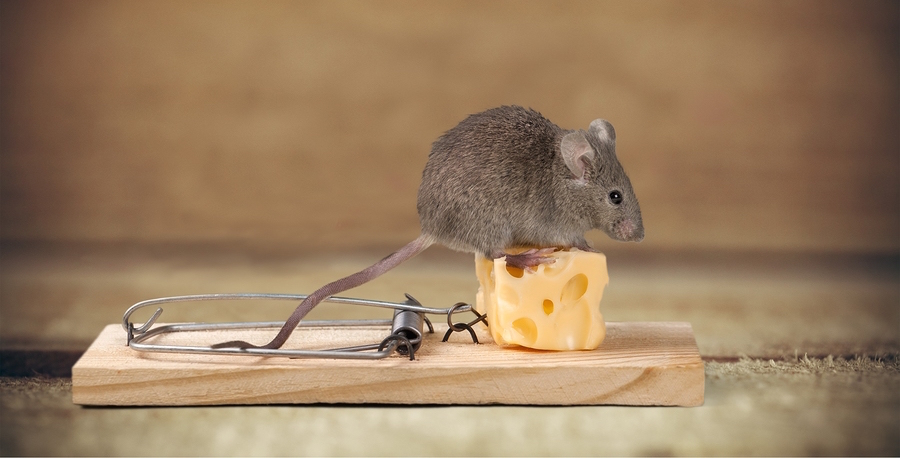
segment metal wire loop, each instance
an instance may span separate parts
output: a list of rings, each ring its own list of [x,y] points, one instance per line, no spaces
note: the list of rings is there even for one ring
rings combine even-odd
[[[415,360],[415,347],[407,338],[402,335],[396,334],[392,334],[384,339],[378,347],[378,352],[383,351],[386,346],[393,342],[396,343],[395,351],[403,355],[408,354],[411,361]]]
[[[487,326],[487,315],[478,313],[470,304],[460,302],[451,307],[447,317],[448,328],[449,327],[442,340],[442,342],[447,342],[450,336],[454,332],[468,331],[475,345],[479,343],[477,336],[472,326],[479,322],[484,322]],[[468,323],[452,323],[452,315],[465,307],[468,309],[461,311],[469,311],[476,315],[476,319]]]

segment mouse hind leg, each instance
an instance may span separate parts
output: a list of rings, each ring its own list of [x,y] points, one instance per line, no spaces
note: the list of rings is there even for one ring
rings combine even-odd
[[[533,248],[517,254],[509,254],[499,250],[490,253],[490,258],[495,259],[505,257],[507,265],[534,273],[536,267],[542,264],[551,264],[556,261],[550,255],[558,249],[551,246],[551,248]]]

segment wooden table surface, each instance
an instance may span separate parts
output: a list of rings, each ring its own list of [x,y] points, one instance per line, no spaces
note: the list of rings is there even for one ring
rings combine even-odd
[[[608,251],[611,281],[603,300],[604,317],[610,321],[682,321],[691,323],[706,367],[705,404],[700,407],[420,407],[345,405],[110,409],[73,406],[70,378],[0,377],[0,451],[4,454],[349,454],[353,455],[504,454],[588,455],[595,454],[899,454],[900,415],[900,278],[896,256],[772,255],[761,253],[646,253],[630,256]],[[220,247],[187,247],[41,244],[3,246],[0,323],[4,376],[27,367],[52,366],[52,358],[82,352],[106,325],[119,322],[124,309],[139,300],[170,295],[240,291],[302,293],[382,257],[380,250],[345,253],[283,253]],[[474,261],[468,256],[435,249],[375,281],[345,295],[397,301],[407,291],[427,305],[441,307],[475,299]],[[294,306],[219,303],[166,308],[167,321],[282,320]],[[383,318],[384,311],[359,310],[350,306],[331,305],[315,310],[311,318]]]

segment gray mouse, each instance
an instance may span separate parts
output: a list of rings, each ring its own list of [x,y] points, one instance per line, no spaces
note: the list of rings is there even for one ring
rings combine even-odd
[[[542,263],[552,262],[548,255],[558,247],[593,251],[583,235],[591,229],[600,229],[615,240],[640,242],[644,236],[640,207],[629,179],[615,154],[615,131],[608,121],[601,119],[592,121],[587,131],[561,129],[536,111],[518,106],[502,106],[469,116],[434,142],[422,177],[417,204],[421,228],[420,237],[367,268],[321,287],[301,302],[272,341],[261,347],[242,341],[224,342],[214,347],[263,348],[280,348],[306,314],[324,299],[372,280],[437,243],[458,251],[480,253],[491,259],[505,257],[508,265],[530,270]],[[516,247],[532,247],[516,255],[507,254],[505,250]]]

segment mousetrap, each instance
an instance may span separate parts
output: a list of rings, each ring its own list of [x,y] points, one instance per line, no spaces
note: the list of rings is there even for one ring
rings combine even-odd
[[[544,351],[494,345],[483,316],[468,304],[459,303],[449,308],[426,308],[408,294],[404,303],[333,297],[326,302],[393,309],[393,318],[380,320],[302,321],[282,349],[246,348],[215,348],[213,344],[234,339],[266,343],[284,322],[187,323],[159,324],[163,304],[224,300],[302,301],[305,295],[240,293],[183,296],[153,299],[137,303],[125,312],[121,325],[108,325],[73,368],[73,402],[82,405],[133,406],[169,406],[254,404],[369,403],[386,404],[637,405],[698,406],[704,402],[704,367],[689,322],[609,322],[602,346],[593,351]],[[152,317],[142,324],[131,322],[132,313],[147,307],[158,307]],[[465,313],[473,314],[468,320],[458,318]],[[432,323],[428,315],[441,317]]]

